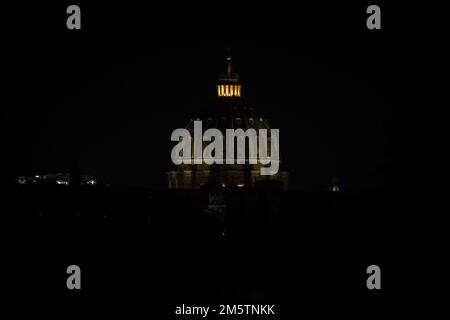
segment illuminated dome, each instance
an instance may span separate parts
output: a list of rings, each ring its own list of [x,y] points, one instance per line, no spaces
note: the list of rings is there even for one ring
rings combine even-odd
[[[267,119],[258,114],[252,107],[247,107],[242,96],[241,87],[238,74],[233,72],[231,61],[231,57],[228,52],[226,59],[226,72],[219,75],[219,80],[216,89],[217,97],[215,106],[199,113],[189,121],[185,128],[194,136],[194,121],[201,120],[203,132],[210,128],[215,128],[220,130],[225,137],[225,129],[241,129],[245,131],[250,128],[255,129],[257,133],[259,129],[266,129],[269,131],[271,127]],[[275,180],[282,183],[283,189],[287,189],[288,179],[288,173],[280,171],[274,175],[268,175],[262,176],[260,173],[261,164],[249,164],[247,159],[245,164],[216,164],[210,165],[204,164],[182,164],[177,166],[177,170],[168,172],[168,181],[170,189],[197,189],[204,185],[213,183],[222,185],[224,187],[253,187],[258,180]],[[203,142],[203,148],[210,143],[208,142]],[[268,140],[270,151],[270,136]]]

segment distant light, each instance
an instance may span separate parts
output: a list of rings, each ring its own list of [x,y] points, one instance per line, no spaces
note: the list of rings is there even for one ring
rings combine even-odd
[[[246,185],[242,184],[237,184],[237,187],[244,187]]]
[[[239,85],[217,85],[217,93],[219,97],[240,97],[241,95],[241,86]]]
[[[95,185],[97,182],[93,179],[90,180],[86,183],[90,185]]]
[[[69,182],[67,181],[60,180],[56,180],[56,183],[59,185],[69,185]]]
[[[40,176],[39,175],[35,175],[35,178],[40,178]]]
[[[227,185],[223,184],[221,185],[224,187]]]
[[[332,186],[332,190],[333,192],[337,192],[341,190],[340,189],[339,186]]]
[[[26,183],[27,181],[26,177],[22,176],[20,176],[20,178],[19,176],[17,180],[18,182],[18,183],[22,185]]]

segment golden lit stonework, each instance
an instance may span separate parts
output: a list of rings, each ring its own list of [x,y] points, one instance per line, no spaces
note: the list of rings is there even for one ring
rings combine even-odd
[[[234,72],[231,61],[231,56],[229,50],[226,59],[226,68],[225,72],[219,75],[219,81],[216,87],[217,93],[218,98],[241,98],[241,86],[239,82],[239,75]]]
[[[241,95],[241,85],[217,85],[217,93],[219,97],[240,97]]]

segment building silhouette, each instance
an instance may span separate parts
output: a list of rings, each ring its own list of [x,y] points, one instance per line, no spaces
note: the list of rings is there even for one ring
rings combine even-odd
[[[248,106],[243,96],[242,87],[238,74],[233,70],[231,54],[229,48],[226,57],[226,67],[224,73],[219,74],[218,82],[216,86],[216,97],[215,106],[189,121],[185,128],[194,136],[194,121],[201,120],[204,131],[210,128],[215,128],[220,130],[225,137],[225,129],[241,129],[245,131],[251,128],[256,130],[265,129],[270,132],[271,126],[268,119],[257,113],[252,107]],[[281,163],[279,172],[273,175],[260,175],[261,163],[251,164],[247,158],[245,164],[215,164],[211,165],[203,164],[179,164],[176,169],[168,172],[168,183],[169,189],[197,189],[205,186],[220,185],[225,188],[234,187],[253,187],[258,184],[273,185],[286,190],[288,186],[288,172],[282,170]],[[270,135],[268,141],[268,150],[270,150]],[[203,142],[203,148],[209,143]]]

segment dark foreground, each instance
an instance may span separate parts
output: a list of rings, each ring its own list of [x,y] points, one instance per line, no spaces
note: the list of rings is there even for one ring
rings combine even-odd
[[[194,306],[229,304],[274,304],[277,316],[265,317],[272,319],[299,319],[311,312],[317,316],[345,315],[364,319],[375,313],[383,314],[397,305],[399,297],[405,294],[401,260],[405,245],[400,237],[400,206],[394,195],[371,191],[353,193],[339,192],[326,192],[243,190],[228,191],[225,195],[226,202],[225,217],[223,222],[214,215],[204,213],[208,203],[208,191],[167,191],[97,187],[73,189],[65,186],[21,186],[4,191],[5,198],[3,227],[7,236],[6,280],[14,290],[9,296],[24,306],[17,311],[23,311],[36,303],[34,314],[56,312],[58,305],[69,313],[78,312],[82,315],[92,311],[99,315],[112,314],[119,310],[144,312],[147,319],[194,319],[202,316],[176,316],[175,309],[183,304]],[[66,288],[67,266],[79,265],[82,271],[82,290],[71,290]],[[373,264],[380,266],[382,273],[382,290],[368,290],[366,268]],[[208,315],[207,319],[218,318],[245,319],[249,317]]]

